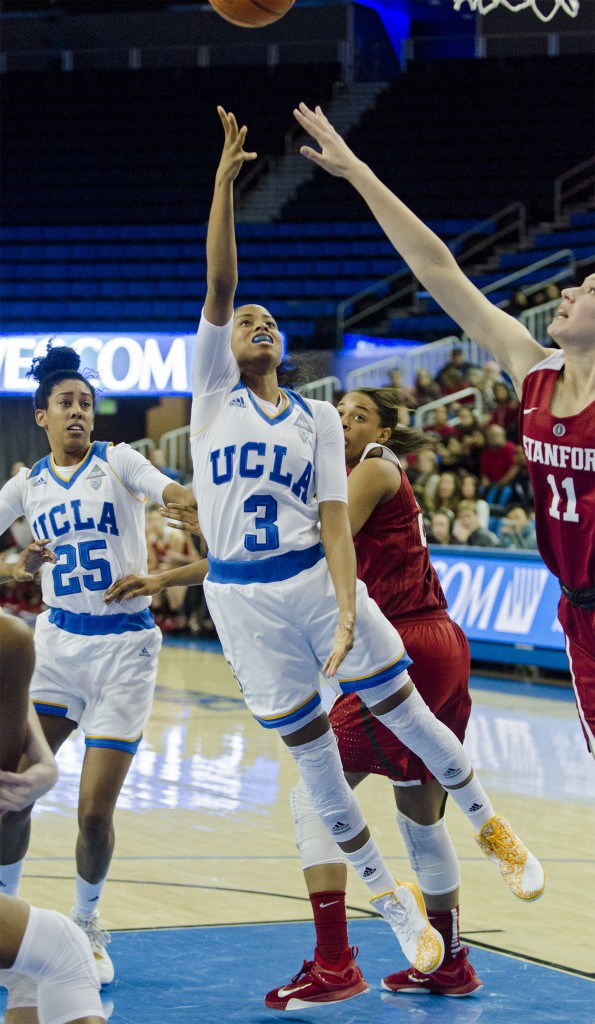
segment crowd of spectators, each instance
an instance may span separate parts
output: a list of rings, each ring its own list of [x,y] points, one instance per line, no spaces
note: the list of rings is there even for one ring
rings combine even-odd
[[[416,409],[424,413],[422,428],[428,436],[429,447],[409,458],[404,466],[423,514],[428,541],[437,545],[462,545],[536,550],[532,489],[518,430],[518,401],[496,363],[488,362],[481,368],[466,360],[462,349],[454,346],[445,364],[433,379],[427,369],[419,369],[412,386],[404,386],[399,369],[392,370],[388,381],[401,395],[400,423],[411,426]],[[153,600],[153,610],[163,632],[178,632],[207,637],[215,635],[200,587],[168,589]],[[147,539],[150,573],[194,560],[206,553],[205,541],[168,528],[157,510],[147,510]],[[6,583],[0,586],[0,605],[32,622],[43,607],[38,579],[21,585]],[[3,559],[14,559],[34,539],[24,516],[0,540]],[[161,450],[155,448],[150,456],[152,463],[173,479],[185,478],[177,468],[168,466]],[[479,405],[473,394],[458,398],[458,392],[473,387],[482,396]],[[452,401],[446,401],[423,412],[427,405],[452,397]],[[17,474],[23,463],[14,463],[10,476]]]
[[[421,428],[427,434],[430,447],[407,460],[406,471],[423,512],[427,535],[430,543],[491,547],[536,549],[533,515],[533,495],[518,428],[518,400],[495,362],[487,362],[482,368],[468,361],[462,348],[454,346],[445,365],[432,378],[427,369],[419,369],[412,387],[403,388],[399,371],[391,371],[389,384],[400,389],[402,404],[401,422],[413,425],[415,411],[422,414]],[[460,396],[460,392],[474,388],[474,393]]]

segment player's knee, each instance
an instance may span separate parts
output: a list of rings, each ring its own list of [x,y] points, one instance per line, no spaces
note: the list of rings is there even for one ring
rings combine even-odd
[[[313,742],[289,748],[296,763],[313,808],[322,820],[325,827],[337,841],[344,842],[352,839],[359,835],[365,825],[360,809],[345,779],[334,734],[330,731]]]
[[[321,819],[312,806],[304,782],[300,779],[290,794],[290,803],[294,824],[296,845],[299,852],[303,869],[326,863],[343,863],[345,859],[336,843],[329,834],[327,829]]]
[[[99,845],[110,841],[113,824],[113,808],[94,805],[85,805],[79,808],[78,821],[80,834],[86,842]]]
[[[458,860],[443,818],[431,825],[422,825],[405,816],[401,811],[397,811],[397,823],[406,847],[411,865],[416,873],[422,892],[428,895],[443,895],[457,889],[460,883],[460,873]]]

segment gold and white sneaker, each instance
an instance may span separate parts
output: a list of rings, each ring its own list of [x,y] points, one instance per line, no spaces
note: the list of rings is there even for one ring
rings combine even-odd
[[[95,960],[101,985],[108,985],[113,981],[115,973],[114,967],[106,948],[111,940],[110,934],[99,925],[99,914],[97,910],[88,918],[82,918],[76,915],[73,908],[70,915],[71,919],[88,937]]]
[[[429,923],[421,890],[414,883],[397,883],[395,890],[373,898],[370,902],[388,922],[397,938],[405,955],[413,967],[421,973],[427,974],[436,970],[442,962],[444,955],[444,942],[442,936]]]
[[[546,883],[546,874],[538,859],[528,850],[512,829],[509,823],[499,814],[492,817],[474,837],[477,844],[487,857],[499,865],[502,876],[514,896],[525,901],[537,900],[543,893]]]

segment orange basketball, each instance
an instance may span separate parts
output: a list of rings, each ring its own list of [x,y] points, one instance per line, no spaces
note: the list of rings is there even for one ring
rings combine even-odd
[[[235,25],[249,28],[266,26],[282,18],[294,4],[296,0],[209,0],[210,5],[221,17]]]

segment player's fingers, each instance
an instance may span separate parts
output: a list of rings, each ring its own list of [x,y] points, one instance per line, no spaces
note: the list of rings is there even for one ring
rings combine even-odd
[[[300,146],[300,152],[303,156],[322,167],[326,167],[326,162],[322,154],[308,146]]]

